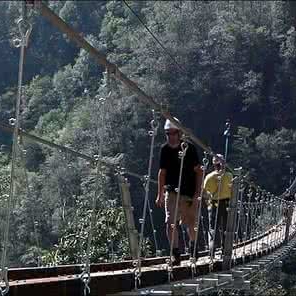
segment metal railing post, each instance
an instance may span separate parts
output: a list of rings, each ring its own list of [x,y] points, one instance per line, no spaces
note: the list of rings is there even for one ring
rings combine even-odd
[[[136,259],[138,254],[138,232],[135,226],[135,224],[133,212],[133,208],[131,202],[130,191],[129,189],[130,185],[127,180],[126,178],[121,175],[118,175],[119,184],[121,192],[122,201],[122,205],[126,221],[126,227],[129,241],[130,251],[130,252],[132,259]]]

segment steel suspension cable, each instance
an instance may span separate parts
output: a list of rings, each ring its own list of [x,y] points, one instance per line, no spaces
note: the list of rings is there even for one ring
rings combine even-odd
[[[269,221],[269,230],[268,234],[269,232],[268,239],[268,248],[270,248],[272,243],[273,226],[273,218],[274,208],[276,211],[277,206],[274,197],[273,199],[272,197],[270,206]]]
[[[103,179],[102,164],[100,161],[103,155],[103,145],[104,141],[103,132],[104,119],[103,116],[105,112],[104,108],[105,104],[104,100],[100,100],[100,104],[102,109],[99,120],[100,126],[95,128],[99,129],[99,135],[97,135],[100,139],[98,147],[98,155],[94,155],[94,159],[96,160],[96,174],[95,189],[92,201],[91,215],[90,226],[87,243],[86,256],[84,270],[80,276],[81,279],[84,285],[84,296],[90,295],[90,288],[89,284],[91,279],[90,272],[90,250],[92,242],[94,228],[95,224],[96,212],[96,207],[98,196],[102,195],[103,185]],[[112,238],[107,237],[107,240],[110,244],[112,256],[112,261],[114,258],[114,246]],[[106,223],[108,236],[111,236],[109,229],[109,222],[107,217]],[[101,190],[101,193],[98,192]]]
[[[109,224],[108,216],[106,220],[107,232],[107,241],[109,244],[108,251],[108,253],[111,248],[111,262],[114,262],[115,258],[114,243],[111,233],[110,228],[111,230],[110,226],[110,222]],[[111,204],[110,204],[111,207],[115,206]]]
[[[201,227],[203,231],[203,241],[206,248],[204,249],[207,250],[208,250],[208,242],[209,230],[207,226],[206,224],[205,226],[205,218],[202,214],[201,217]]]
[[[254,204],[252,201],[250,204],[250,235],[249,239],[252,240],[253,236],[253,232],[254,220]],[[251,241],[249,253],[252,253],[253,244]]]
[[[248,199],[246,203],[245,219],[246,219],[245,223],[246,223],[245,225],[243,249],[243,261],[244,263],[246,252],[246,245],[248,237],[249,224],[250,214],[250,204],[252,193],[253,192],[249,192],[247,195]]]
[[[147,204],[148,208],[148,211],[150,219],[150,221],[152,229],[154,244],[155,248],[155,252],[156,256],[158,256],[162,253],[161,252],[159,249],[158,241],[156,235],[157,232],[155,228],[153,216],[153,210],[151,208],[150,201],[148,197],[148,203],[147,201],[148,205]]]
[[[38,268],[41,264],[41,252],[39,238],[38,239],[37,224],[38,224],[35,218],[35,214],[34,209],[33,207],[30,207],[33,226],[34,237],[38,253],[37,264]],[[26,168],[25,159],[25,152],[23,148],[18,145],[18,150],[20,153],[21,160],[24,173],[25,177],[25,181],[26,187],[27,195],[30,199],[32,197],[32,193],[30,189],[28,173]]]
[[[177,217],[179,208],[179,204],[181,189],[182,176],[183,172],[184,161],[188,147],[188,143],[185,141],[181,143],[181,151],[179,151],[179,157],[181,158],[179,174],[178,183],[177,194],[176,199],[175,210],[174,214],[173,225],[168,225],[168,228],[170,228],[172,228],[172,235],[170,231],[169,229],[168,230],[169,237],[170,235],[171,234],[170,241],[170,253],[169,258],[167,261],[168,281],[169,282],[171,281],[173,274],[172,275],[173,268],[172,263],[173,249],[174,245],[175,235],[177,225]],[[167,191],[166,194],[168,194]]]
[[[89,284],[91,279],[90,272],[90,251],[92,242],[94,226],[95,225],[96,213],[96,208],[97,200],[99,193],[100,185],[100,181],[102,177],[101,172],[101,166],[99,161],[98,160],[96,167],[95,191],[94,192],[91,204],[91,214],[90,223],[87,241],[87,245],[83,272],[80,274],[80,278],[84,285],[84,296],[90,295],[90,289]],[[96,156],[94,156],[98,159],[100,158]]]
[[[272,194],[268,202],[267,209],[267,231],[268,235],[266,237],[266,243],[268,250],[270,247],[270,232],[272,228],[272,214],[274,203],[274,198]]]
[[[127,2],[126,0],[121,1],[126,5],[126,6],[138,20],[144,27],[156,42],[170,58],[178,67],[180,70],[185,71],[185,70],[177,61],[174,57],[162,43],[156,36],[149,28],[144,22],[141,17],[137,14]]]
[[[77,157],[84,159],[89,162],[92,163],[96,164],[97,160],[93,157],[79,152],[72,149],[68,147],[57,144],[40,137],[36,136],[32,134],[28,133],[21,129],[19,129],[18,134],[34,142],[40,143],[42,144],[58,150],[62,152],[68,153]],[[102,157],[99,161],[103,164],[108,166],[127,175],[131,176],[143,181],[146,177],[142,175],[128,170],[115,163],[113,163],[106,158]],[[9,126],[1,124],[0,125],[0,129],[6,132],[13,133],[13,129]],[[157,181],[151,178],[150,182],[157,185]]]
[[[194,277],[196,270],[195,270],[197,258],[196,257],[197,248],[197,244],[199,237],[199,231],[201,219],[201,213],[203,205],[204,191],[204,182],[207,169],[209,162],[208,158],[204,157],[203,159],[202,174],[201,187],[200,191],[200,195],[197,199],[197,214],[194,228],[195,234],[194,247],[193,252],[193,256],[194,257],[190,258],[192,269],[191,268],[192,273],[192,277]]]
[[[181,224],[182,239],[183,241],[185,254],[188,254],[189,253],[189,249],[188,244],[186,240],[186,229],[183,224],[182,226]]]
[[[150,182],[152,168],[154,153],[154,147],[155,139],[159,125],[156,119],[156,116],[154,110],[152,110],[153,115],[153,119],[150,124],[151,124],[151,130],[149,133],[150,138],[151,136],[150,151],[149,157],[148,172],[146,177],[145,188],[145,194],[143,212],[141,220],[140,218],[141,229],[140,234],[137,260],[134,272],[135,278],[135,289],[139,289],[138,288],[141,284],[141,258],[143,245],[144,235],[144,231],[146,220],[146,216],[149,198]],[[153,231],[154,236],[157,249],[158,249],[158,246],[156,240],[155,232]],[[150,217],[152,222],[153,221],[152,217]],[[149,213],[151,213],[150,209],[149,208]]]
[[[7,260],[8,246],[10,226],[10,221],[12,201],[15,196],[15,173],[16,165],[17,149],[18,133],[20,125],[20,107],[22,94],[23,74],[25,54],[25,48],[27,47],[28,41],[32,28],[32,26],[29,22],[25,21],[25,6],[23,2],[22,9],[22,17],[18,21],[18,26],[20,35],[20,39],[14,39],[14,45],[20,49],[19,67],[18,74],[18,87],[16,103],[15,119],[12,121],[14,124],[13,140],[12,149],[11,171],[10,176],[10,191],[7,203],[4,234],[3,243],[2,255],[1,260],[1,278],[5,283],[5,289],[0,289],[2,295],[6,295],[9,291],[9,284],[7,274],[7,266],[6,268]]]
[[[239,228],[241,223],[240,219],[241,220],[242,204],[243,195],[244,191],[244,187],[242,185],[239,190],[239,194],[238,203],[239,204],[236,217],[236,226],[234,238],[234,244],[238,245],[239,232]],[[237,248],[234,248],[234,258],[236,261],[237,257]]]
[[[281,210],[280,205],[281,207],[280,203],[278,207],[278,212],[279,218],[277,222],[275,233],[275,238],[276,244],[277,246],[280,242],[280,234],[282,230],[282,226],[280,214],[281,212]]]
[[[280,206],[279,210],[280,214],[280,217],[283,217],[284,209],[283,203],[284,204],[283,200],[280,201]],[[284,229],[283,231],[282,229],[282,241],[284,241],[285,237]],[[282,219],[281,221],[281,225],[284,225],[284,221]],[[281,228],[283,229],[283,227]]]
[[[275,248],[277,244],[277,226],[279,222],[280,224],[280,205],[279,205],[277,200],[275,200],[275,211],[274,224],[275,224],[273,228],[273,233],[272,237],[273,245]]]
[[[261,205],[260,201],[261,195],[260,192],[258,195],[257,193],[255,198],[256,202],[256,224],[257,222],[256,229],[256,235],[257,237],[255,251],[256,249],[256,254],[258,253],[259,249],[259,241],[258,236],[259,238],[260,224],[260,213]],[[258,214],[259,212],[259,216]]]
[[[269,212],[270,206],[270,202],[272,199],[272,195],[267,195],[267,197],[265,203],[266,207],[265,205],[265,230],[267,234],[265,238],[265,244],[268,248],[268,242],[269,244],[268,236],[270,235],[268,235],[270,227],[270,217]]]
[[[260,219],[261,217],[260,222],[260,229],[263,234],[265,230],[264,227],[264,218],[263,220],[264,212],[264,205],[265,195],[266,195],[264,191],[260,196]]]
[[[147,193],[147,203],[149,216],[152,229],[153,236],[155,249],[155,253],[158,257],[159,256],[161,252],[159,249],[159,247],[156,235],[157,232],[155,228],[154,221],[152,213],[153,212],[151,208],[149,197],[150,184],[146,184],[151,181],[151,176],[152,162],[154,155],[154,148],[155,138],[157,135],[159,125],[156,114],[154,110],[152,110],[153,118],[151,122],[151,128],[152,128],[148,133],[151,138],[151,146],[150,151],[149,164],[148,175],[144,176],[145,181],[144,185],[145,191],[145,196],[144,201]],[[150,164],[150,160],[151,162],[151,167]]]
[[[98,135],[99,139],[100,139],[98,147],[99,152],[98,156],[101,160],[102,159],[103,153],[103,144],[105,141],[105,134],[104,132],[107,127],[108,130],[106,116],[108,109],[107,102],[107,98],[110,98],[112,94],[111,83],[111,79],[110,74],[107,67],[105,74],[104,80],[105,84],[104,88],[106,88],[107,94],[106,98],[101,98],[99,99],[100,111],[100,116],[99,120],[100,126],[96,126],[96,129],[99,130]],[[109,219],[108,215],[106,219],[107,229],[107,241],[109,245],[108,248],[108,254],[110,249],[111,251],[111,262],[114,262],[115,259],[114,242],[110,229],[109,224]],[[115,208],[115,202],[116,201],[112,200],[107,201],[110,203],[111,208]],[[103,189],[103,175],[101,172],[101,189]]]

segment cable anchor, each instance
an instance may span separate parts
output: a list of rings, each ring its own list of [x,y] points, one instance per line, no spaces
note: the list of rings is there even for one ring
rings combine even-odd
[[[19,27],[20,38],[16,38],[12,40],[14,47],[18,48],[24,46],[22,47],[27,47],[28,45],[29,38],[32,30],[32,24],[23,18],[21,18],[17,21],[18,29]]]

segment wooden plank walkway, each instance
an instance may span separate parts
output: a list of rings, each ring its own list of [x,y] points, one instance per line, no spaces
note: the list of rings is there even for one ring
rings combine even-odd
[[[42,295],[79,296],[83,295],[83,286],[80,276],[80,265],[76,266],[64,266],[49,268],[49,272],[44,268],[31,269],[31,275],[26,278],[21,279],[21,269],[10,270],[10,296],[21,296],[25,295],[36,296]],[[131,260],[126,262],[102,264],[93,264],[91,270],[91,280],[90,285],[91,291],[91,295],[134,295],[132,294],[115,294],[124,290],[127,293],[134,293],[133,289],[135,285],[133,261]],[[166,258],[152,258],[143,260],[142,274],[141,279],[141,292],[153,289],[159,289],[163,284],[170,293],[169,287],[174,287],[186,284],[189,290],[193,289],[192,280],[187,280],[192,278],[192,274],[191,263],[185,255],[181,265],[173,268],[174,284],[165,285],[168,281],[168,276]],[[250,265],[249,261],[268,255],[275,258],[278,256],[277,250],[282,244],[284,237],[285,229],[285,225],[283,224],[275,228],[273,228],[262,236],[257,240],[251,240],[245,245],[241,243],[238,246],[233,257],[233,263]],[[205,255],[197,260],[196,267],[196,274],[199,276],[194,280],[208,277],[211,262],[209,256]],[[219,254],[216,254],[212,271],[221,276],[222,263]],[[201,287],[205,285],[205,282],[210,283],[210,279],[198,284]],[[225,274],[224,279],[230,276],[230,272]],[[42,276],[36,276],[39,270]]]
[[[233,256],[233,264],[242,264],[241,266],[237,266],[229,271],[220,271],[204,275],[199,274],[194,278],[189,279],[172,281],[173,282],[161,285],[155,285],[148,288],[146,287],[141,289],[126,291],[114,294],[106,294],[109,296],[127,296],[150,295],[160,296],[173,295],[185,296],[186,295],[196,295],[197,291],[201,295],[206,295],[223,288],[235,287],[244,290],[250,290],[250,282],[248,279],[252,277],[252,275],[260,270],[266,269],[268,265],[276,264],[282,257],[287,255],[296,244],[296,238],[290,241],[289,246],[282,246],[285,233],[285,225],[283,224],[280,226],[276,227],[266,236],[245,246],[239,247],[236,251],[237,260],[235,260],[235,256]],[[202,258],[199,258],[196,265],[201,266],[209,265],[211,261],[208,255]],[[182,262],[182,266],[190,267],[190,262],[187,261]],[[215,258],[215,263],[221,262],[217,254]],[[295,230],[292,236],[295,237]],[[268,244],[273,241],[272,245]],[[274,241],[277,237],[278,241]]]

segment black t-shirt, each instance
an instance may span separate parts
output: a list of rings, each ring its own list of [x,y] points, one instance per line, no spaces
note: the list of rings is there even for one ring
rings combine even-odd
[[[169,185],[173,190],[178,187],[180,168],[181,160],[179,157],[179,151],[181,151],[181,143],[177,148],[173,148],[167,143],[161,146],[160,157],[160,169],[166,169],[166,176],[165,185]],[[185,155],[183,166],[182,176],[181,183],[181,187],[180,194],[189,196],[192,198],[196,190],[196,174],[194,170],[194,167],[200,164],[196,149],[191,143],[188,143],[188,148]]]

